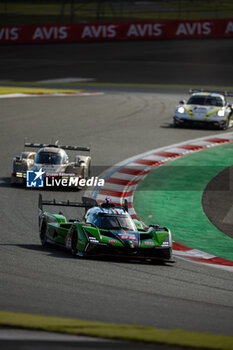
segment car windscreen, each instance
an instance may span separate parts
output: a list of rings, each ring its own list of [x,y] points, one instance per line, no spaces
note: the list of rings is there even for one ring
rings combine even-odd
[[[37,154],[35,159],[35,163],[40,164],[62,164],[62,157],[58,153],[46,152],[41,152]]]
[[[97,226],[98,228],[107,229],[124,229],[130,231],[136,231],[136,228],[133,221],[132,220],[129,215],[101,215],[101,212],[100,215],[95,215],[93,222],[93,224]]]
[[[215,106],[222,107],[223,105],[223,101],[221,97],[215,96],[191,96],[188,101],[187,104],[203,105],[210,106]]]

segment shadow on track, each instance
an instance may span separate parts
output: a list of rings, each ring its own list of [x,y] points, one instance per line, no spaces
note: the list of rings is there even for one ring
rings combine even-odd
[[[102,256],[78,257],[80,256],[73,257],[70,253],[66,248],[58,246],[54,246],[51,244],[47,244],[47,246],[43,247],[39,244],[9,244],[0,244],[0,246],[13,246],[32,251],[36,251],[40,252],[44,254],[45,253],[56,258],[61,258],[81,260],[96,261],[103,261],[111,263],[117,263],[121,264],[122,263],[132,265],[160,265],[170,266],[176,262],[174,259],[168,261],[160,259],[156,259],[156,258],[152,260],[148,259],[130,258],[118,256]]]
[[[0,187],[7,187],[7,188],[11,187],[11,181],[10,177],[0,177]]]

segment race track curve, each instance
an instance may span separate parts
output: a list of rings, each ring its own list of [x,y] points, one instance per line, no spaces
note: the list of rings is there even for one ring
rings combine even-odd
[[[92,145],[93,166],[111,166],[120,161],[148,150],[199,137],[216,134],[216,130],[175,129],[171,127],[174,106],[182,98],[187,97],[186,89],[131,87],[107,87],[100,84],[87,88],[105,93],[97,96],[57,97],[34,97],[10,99],[1,99],[0,178],[1,233],[0,238],[0,281],[0,309],[4,310],[70,317],[108,322],[154,326],[167,329],[176,328],[233,335],[232,323],[233,309],[232,290],[232,273],[178,259],[175,265],[155,265],[133,262],[73,259],[68,252],[51,248],[42,249],[38,238],[37,215],[38,191],[11,187],[9,181],[11,159],[22,151],[25,136],[29,141],[44,142],[58,139],[64,144]],[[93,77],[99,82],[177,84],[196,84],[229,86],[233,75],[232,52],[232,40],[174,41],[136,43],[96,44],[81,44],[1,47],[1,80],[34,81],[65,77]],[[80,200],[83,192],[42,191],[44,198]],[[63,210],[69,217],[82,215],[74,210]]]

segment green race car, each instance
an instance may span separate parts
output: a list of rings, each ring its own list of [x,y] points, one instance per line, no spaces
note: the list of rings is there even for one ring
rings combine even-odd
[[[50,243],[67,248],[73,255],[84,256],[117,256],[133,258],[156,259],[172,260],[172,242],[171,233],[168,228],[156,225],[152,225],[148,228],[141,222],[135,219],[132,219],[128,212],[127,201],[125,201],[125,205],[121,207],[117,207],[107,199],[104,203],[98,205],[95,200],[83,197],[81,203],[66,201],[55,201],[43,200],[41,194],[39,196],[39,229],[40,239],[43,246]],[[56,214],[43,210],[43,205],[48,205],[74,207],[81,207],[85,208],[85,215],[83,221],[76,218],[68,220],[62,213]]]

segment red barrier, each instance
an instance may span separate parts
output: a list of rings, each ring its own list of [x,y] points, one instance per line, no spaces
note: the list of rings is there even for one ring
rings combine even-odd
[[[204,38],[233,37],[233,19],[219,19],[217,20],[203,20],[181,21],[141,21],[110,23],[87,23],[56,25],[33,25],[28,26],[24,25],[16,26],[0,26],[0,43],[24,43],[67,42],[105,41],[124,40],[143,40],[168,39],[191,38]]]

